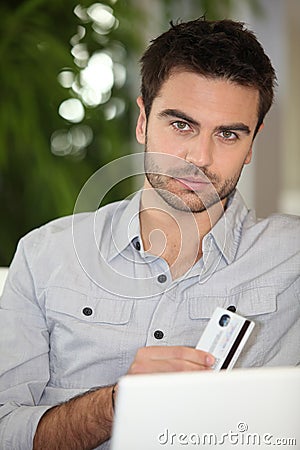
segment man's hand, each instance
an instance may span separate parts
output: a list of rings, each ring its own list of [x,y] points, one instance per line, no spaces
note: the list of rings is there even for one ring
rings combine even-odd
[[[214,357],[209,353],[189,347],[179,346],[151,346],[140,348],[137,352],[135,358],[129,369],[128,374],[140,374],[166,372],[209,370],[214,362]]]

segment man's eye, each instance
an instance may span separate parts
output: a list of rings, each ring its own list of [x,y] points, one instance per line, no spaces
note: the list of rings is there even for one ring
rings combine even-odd
[[[229,140],[233,140],[238,139],[238,135],[235,133],[229,130],[225,130],[220,133],[220,134],[223,139]]]
[[[189,125],[185,122],[181,121],[176,121],[171,124],[175,127],[174,128],[180,131],[186,131],[190,129]]]

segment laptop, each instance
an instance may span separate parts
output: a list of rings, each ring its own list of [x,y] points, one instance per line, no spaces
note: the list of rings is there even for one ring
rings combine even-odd
[[[111,444],[111,450],[147,450],[211,448],[219,448],[223,450],[244,449],[270,449],[280,447],[286,449],[300,449],[300,369],[292,367],[279,367],[275,368],[263,368],[235,369],[231,371],[188,372],[144,375],[128,375],[120,379]]]

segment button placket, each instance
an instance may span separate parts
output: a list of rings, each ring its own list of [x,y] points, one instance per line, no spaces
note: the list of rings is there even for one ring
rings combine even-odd
[[[170,340],[173,334],[172,329],[176,315],[177,309],[177,303],[171,293],[167,290],[166,292],[162,294],[160,299],[157,304],[152,316],[152,318],[149,324],[147,335],[146,345],[148,346],[155,345],[171,345],[172,342]]]

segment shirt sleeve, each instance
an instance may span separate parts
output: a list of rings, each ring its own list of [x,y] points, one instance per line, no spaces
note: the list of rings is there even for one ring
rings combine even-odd
[[[44,315],[39,303],[29,264],[24,249],[23,241],[21,240],[10,268],[2,296],[0,300],[0,433],[1,450],[27,450],[31,449],[36,428],[41,417],[50,406],[39,406],[39,402],[49,379],[49,336]]]

